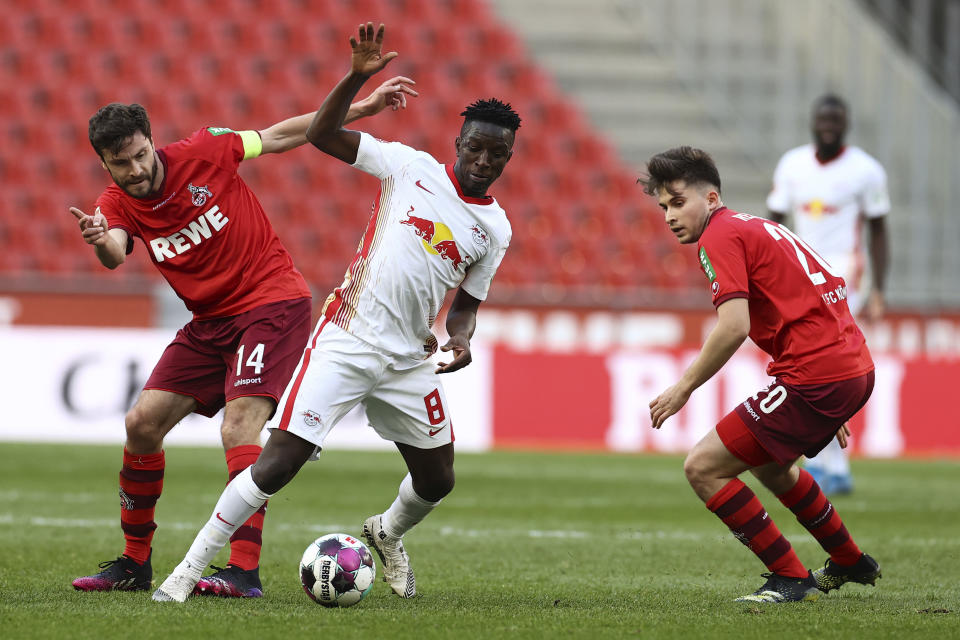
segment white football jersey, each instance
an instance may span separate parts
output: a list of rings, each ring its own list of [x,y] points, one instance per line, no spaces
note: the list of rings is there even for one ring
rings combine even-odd
[[[874,218],[889,214],[890,206],[885,170],[875,159],[858,147],[848,145],[838,157],[824,164],[816,158],[815,144],[807,144],[788,151],[780,160],[774,173],[773,188],[767,199],[767,208],[771,211],[792,215],[792,229],[829,262],[845,279],[849,289],[856,292],[864,270],[864,262],[861,244],[861,217]]]
[[[475,198],[463,195],[450,165],[440,164],[430,155],[397,142],[384,142],[362,132],[355,167],[381,179],[381,189],[356,255],[347,270],[343,283],[327,299],[322,312],[330,321],[361,340],[394,354],[421,360],[430,356],[437,345],[431,330],[448,290],[459,287],[478,300],[486,299],[490,284],[509,244],[513,232],[504,211],[493,197]]]

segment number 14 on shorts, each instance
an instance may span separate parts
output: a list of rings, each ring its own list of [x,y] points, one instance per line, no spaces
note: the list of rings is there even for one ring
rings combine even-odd
[[[257,343],[250,352],[244,361],[245,345],[240,345],[237,351],[237,357],[235,369],[238,380],[237,384],[245,383],[243,379],[244,374],[259,376],[264,368],[264,359],[265,345],[262,343]],[[243,370],[246,366],[246,371]]]

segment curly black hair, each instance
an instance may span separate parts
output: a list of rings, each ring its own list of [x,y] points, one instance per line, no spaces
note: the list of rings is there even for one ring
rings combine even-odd
[[[495,98],[477,100],[469,105],[460,115],[465,117],[465,122],[474,121],[487,122],[504,127],[514,132],[520,127],[521,119],[509,103],[505,103]]]
[[[103,157],[103,151],[108,150],[115,154],[123,148],[125,142],[139,130],[148,140],[152,139],[150,122],[144,107],[136,103],[128,105],[119,103],[111,103],[101,108],[90,118],[88,131],[90,142],[97,154]]]

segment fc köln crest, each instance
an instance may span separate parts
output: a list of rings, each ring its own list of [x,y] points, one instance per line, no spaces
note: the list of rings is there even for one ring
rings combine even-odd
[[[208,198],[212,197],[212,194],[207,185],[196,187],[191,184],[188,184],[188,189],[192,195],[192,202],[195,206],[199,207],[204,205]]]

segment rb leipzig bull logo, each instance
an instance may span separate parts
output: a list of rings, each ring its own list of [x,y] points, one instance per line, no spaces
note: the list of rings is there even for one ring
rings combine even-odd
[[[399,221],[402,224],[411,226],[416,234],[421,238],[425,250],[429,253],[451,261],[455,269],[465,262],[449,228],[441,223],[411,215],[415,208],[411,206],[410,211],[407,212],[407,219]]]

